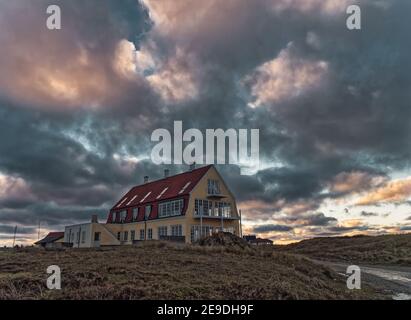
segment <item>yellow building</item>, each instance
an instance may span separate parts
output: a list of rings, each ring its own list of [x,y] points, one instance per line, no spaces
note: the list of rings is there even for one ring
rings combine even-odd
[[[210,165],[196,169],[191,167],[189,171],[169,177],[166,169],[164,179],[149,182],[148,177],[144,177],[144,184],[134,187],[121,198],[110,211],[106,224],[98,224],[95,218],[91,223],[66,227],[65,234],[65,242],[72,243],[74,247],[93,247],[97,246],[131,244],[136,241],[153,240],[170,240],[191,243],[214,232],[223,231],[230,232],[239,236],[239,216],[234,196],[214,166]]]

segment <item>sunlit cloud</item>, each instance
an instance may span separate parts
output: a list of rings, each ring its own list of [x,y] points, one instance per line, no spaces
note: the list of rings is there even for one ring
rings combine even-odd
[[[396,180],[389,182],[383,186],[372,191],[362,197],[357,201],[357,205],[362,205],[360,206],[369,205],[383,203],[392,203],[404,201],[411,197],[411,178],[405,178],[407,179]]]
[[[286,49],[282,50],[276,58],[259,66],[253,74],[244,78],[244,84],[251,86],[251,93],[255,100],[250,103],[250,107],[257,107],[261,105],[276,103],[289,99],[295,98],[303,94],[312,89],[319,88],[323,83],[325,77],[328,71],[328,64],[324,61],[314,61],[306,60],[293,56],[293,46],[291,42]]]

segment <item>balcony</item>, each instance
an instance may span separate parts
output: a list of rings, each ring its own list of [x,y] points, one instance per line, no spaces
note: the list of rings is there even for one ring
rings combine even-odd
[[[212,193],[214,194],[209,194],[207,195],[207,199],[214,200],[220,200],[226,198],[227,198],[227,196],[222,194],[218,194]]]
[[[199,218],[208,219],[213,219],[222,220],[220,219],[227,220],[238,220],[239,218],[235,216],[231,213],[227,213],[223,214],[215,212],[200,213],[194,212],[194,218],[196,218],[201,219]]]

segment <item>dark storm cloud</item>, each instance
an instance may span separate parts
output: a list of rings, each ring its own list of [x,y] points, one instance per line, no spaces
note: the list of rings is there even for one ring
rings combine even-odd
[[[305,214],[291,215],[281,219],[282,223],[290,223],[295,227],[306,227],[312,226],[316,227],[321,226],[326,226],[334,224],[339,221],[336,218],[332,217],[326,216],[322,213],[303,213]]]
[[[366,231],[370,229],[370,227],[368,226],[363,225],[361,226],[338,226],[330,227],[327,229],[331,232],[338,233],[342,233],[354,231]]]
[[[18,227],[16,233],[19,234],[31,234],[35,232],[36,232],[36,230],[35,228],[25,227]],[[0,225],[0,234],[14,234],[15,230],[15,227],[11,226],[4,226]]]
[[[304,202],[308,211],[316,211],[324,199],[341,197],[351,191],[324,191],[338,174],[345,172],[362,172],[371,177],[386,176],[389,170],[406,168],[410,158],[410,120],[411,46],[408,40],[410,3],[405,1],[389,1],[392,5],[385,8],[376,6],[370,1],[363,1],[363,30],[352,33],[345,28],[345,10],[329,15],[321,10],[303,10],[297,4],[281,12],[270,9],[277,1],[211,1],[208,10],[198,10],[191,2],[168,3],[172,11],[178,9],[180,19],[164,19],[156,24],[148,19],[149,5],[146,10],[134,0],[120,1],[53,1],[62,6],[63,30],[54,34],[45,30],[45,7],[50,1],[0,1],[0,39],[2,43],[0,86],[0,173],[23,179],[31,196],[0,199],[0,220],[9,223],[20,222],[32,226],[39,217],[54,226],[88,219],[89,214],[96,212],[103,218],[108,208],[131,186],[140,183],[143,176],[161,177],[163,168],[152,164],[150,160],[131,163],[122,156],[146,157],[152,148],[148,140],[153,129],[161,127],[171,129],[173,120],[182,120],[185,128],[259,128],[261,160],[267,168],[251,176],[240,176],[238,166],[224,166],[218,167],[239,201],[253,200],[269,203],[284,200],[280,206],[260,210],[260,214],[269,218],[276,212],[295,203]],[[127,38],[139,49],[150,40],[154,45],[153,56],[162,65],[174,64],[180,69],[191,71],[198,91],[194,98],[182,101],[163,101],[153,85],[139,76],[131,79],[121,77],[112,67],[118,42]],[[278,57],[282,51],[292,64],[302,60],[310,64],[320,61],[327,62],[326,81],[319,86],[295,96],[273,101],[268,100],[253,110],[248,105],[254,98],[250,92],[252,83],[244,83],[244,78],[254,75],[256,68]],[[53,76],[62,76],[63,84],[80,83],[79,96],[73,101],[61,103],[46,90],[24,82],[25,78],[36,79],[37,71],[58,70]],[[335,224],[337,219],[314,213],[296,217],[303,226],[325,226]],[[86,51],[90,61],[86,68],[79,66],[76,59]],[[103,108],[89,107],[96,98]],[[169,166],[177,174],[184,166]],[[178,48],[184,53],[174,60]],[[334,232],[344,232],[348,230],[335,227]],[[307,41],[309,32],[316,41]],[[113,154],[120,154],[120,160],[114,159]],[[151,15],[154,20],[162,11]],[[160,7],[168,2],[157,1]],[[195,13],[208,12],[204,17]]]
[[[254,226],[253,232],[258,233],[278,232],[288,232],[293,230],[293,228],[288,226],[282,225],[266,224],[268,225],[262,225],[255,227]]]

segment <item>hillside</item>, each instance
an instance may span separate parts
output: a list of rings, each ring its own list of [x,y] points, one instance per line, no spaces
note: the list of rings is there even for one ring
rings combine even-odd
[[[381,296],[368,287],[358,291],[347,290],[344,278],[327,267],[318,265],[302,257],[257,248],[211,247],[176,245],[156,241],[135,246],[98,249],[81,249],[61,251],[46,251],[35,248],[27,248],[18,250],[0,249],[0,299],[353,299],[376,298]],[[46,267],[54,264],[60,266],[62,273],[62,291],[51,291],[45,288]]]
[[[330,261],[340,261],[352,263],[360,263],[378,265],[394,265],[411,266],[411,234],[404,234],[400,235],[363,236],[345,237],[339,237],[317,238],[306,240],[285,246],[275,246],[277,252],[284,252],[304,255],[316,259]]]

